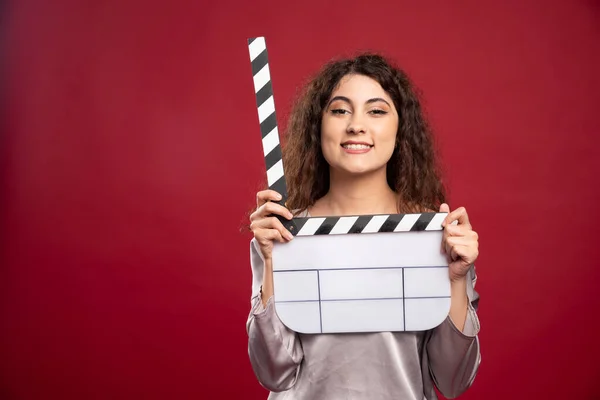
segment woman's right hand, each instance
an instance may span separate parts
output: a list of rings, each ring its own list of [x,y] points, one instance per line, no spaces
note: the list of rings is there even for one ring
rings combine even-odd
[[[288,219],[292,219],[293,215],[288,209],[277,203],[273,202],[281,200],[281,195],[272,190],[265,190],[257,193],[257,208],[255,212],[251,214],[250,219],[251,222],[250,227],[260,247],[262,253],[265,260],[271,260],[274,240],[283,243],[288,242],[293,239],[293,236],[274,215],[279,215]]]

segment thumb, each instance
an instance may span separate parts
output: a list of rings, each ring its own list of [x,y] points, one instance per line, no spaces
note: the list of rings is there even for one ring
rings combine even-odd
[[[441,204],[439,212],[444,213],[448,213],[450,210],[448,204],[444,203],[442,204]]]

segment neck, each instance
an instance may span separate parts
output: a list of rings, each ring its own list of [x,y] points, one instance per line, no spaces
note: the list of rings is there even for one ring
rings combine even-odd
[[[336,171],[330,171],[330,187],[328,192],[322,199],[323,212],[330,215],[353,215],[376,214],[392,214],[397,213],[397,194],[388,186],[386,175],[386,169],[384,168],[371,173],[358,176],[351,176],[340,173]]]

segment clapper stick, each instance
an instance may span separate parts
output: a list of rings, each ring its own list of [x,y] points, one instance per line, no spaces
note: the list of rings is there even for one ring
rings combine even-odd
[[[274,99],[267,53],[266,44],[264,37],[256,37],[248,40],[254,87],[258,112],[264,157],[267,171],[267,178],[269,189],[273,190],[281,194],[282,198],[278,203],[284,206],[288,196],[283,164],[279,133],[277,123]],[[293,233],[297,231],[294,222],[288,220],[280,216],[277,216],[284,226],[287,229]]]
[[[450,306],[450,286],[447,260],[441,251],[442,223],[447,213],[428,213],[294,218],[290,221],[280,217],[280,221],[296,238],[289,243],[273,243],[273,270],[276,312],[283,323],[294,331],[302,333],[331,333],[424,330],[437,326],[447,317]],[[248,41],[259,120],[269,188],[280,193],[283,198],[279,203],[284,205],[288,197],[273,95],[265,37],[256,37]]]

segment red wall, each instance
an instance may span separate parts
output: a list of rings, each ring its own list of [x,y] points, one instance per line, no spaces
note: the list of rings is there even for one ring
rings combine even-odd
[[[597,318],[600,305],[598,247],[598,105],[600,101],[600,8],[595,1],[511,2],[369,2],[230,2],[104,0],[51,2],[30,0],[11,3],[5,16],[8,115],[1,144],[0,361],[0,399],[131,399],[266,398],[248,363],[245,324],[250,296],[249,235],[239,235],[238,227],[264,174],[246,38],[265,35],[268,43],[278,115],[283,122],[296,86],[330,57],[360,49],[378,49],[398,59],[424,91],[445,162],[452,208],[465,205],[481,238],[479,275],[482,363],[478,378],[464,399],[592,399],[600,369]]]

